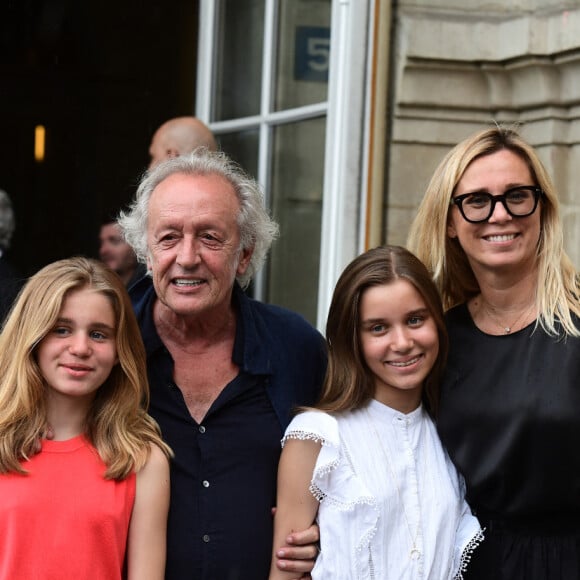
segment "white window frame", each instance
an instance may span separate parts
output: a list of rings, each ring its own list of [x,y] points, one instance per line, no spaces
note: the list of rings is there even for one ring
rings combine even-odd
[[[272,126],[323,116],[327,117],[319,280],[317,326],[323,330],[335,282],[346,264],[368,245],[369,220],[367,214],[368,197],[367,193],[369,146],[369,63],[373,38],[371,25],[376,15],[376,0],[332,0],[331,27],[331,47],[328,92],[328,100],[308,106],[273,112],[273,101],[277,42],[275,35],[279,0],[265,0],[264,40],[262,70],[262,89],[259,115],[227,121],[212,122],[210,117],[212,92],[214,85],[214,49],[216,45],[218,4],[220,0],[200,0],[200,6],[196,114],[217,134],[248,129],[259,129],[258,181],[262,184],[269,184],[272,140]],[[264,299],[264,277],[258,274],[255,280],[255,298]]]

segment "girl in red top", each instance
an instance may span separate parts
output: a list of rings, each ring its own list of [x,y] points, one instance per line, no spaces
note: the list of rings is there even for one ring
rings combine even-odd
[[[144,348],[129,299],[121,280],[101,263],[83,258],[73,258],[48,265],[28,280],[7,320],[0,339],[0,579],[28,578],[43,579],[81,578],[85,580],[160,580],[164,577],[166,524],[169,498],[169,448],[162,442],[157,424],[147,415],[148,393]],[[54,436],[50,440],[42,439],[49,425]]]

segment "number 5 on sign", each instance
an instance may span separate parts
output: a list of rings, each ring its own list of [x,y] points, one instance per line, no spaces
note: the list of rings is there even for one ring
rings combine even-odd
[[[308,42],[307,53],[310,58],[307,63],[309,67],[315,71],[327,73],[329,66],[330,38],[313,38],[308,38]]]
[[[320,82],[328,82],[328,75],[330,51],[330,28],[324,27],[312,27],[300,26],[296,28],[295,45],[295,57],[294,76],[296,80],[300,80]]]

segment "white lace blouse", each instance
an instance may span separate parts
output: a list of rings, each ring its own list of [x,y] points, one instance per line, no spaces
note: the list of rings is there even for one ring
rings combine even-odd
[[[464,499],[464,484],[441,445],[433,422],[422,407],[405,415],[373,399],[364,407],[353,412],[331,415],[315,411],[302,413],[293,419],[286,432],[282,444],[288,439],[311,439],[322,444],[311,482],[311,491],[320,502],[317,520],[320,528],[321,550],[312,573],[313,580],[368,579],[406,580],[415,579],[438,580],[461,579],[473,550],[483,537],[479,524]]]

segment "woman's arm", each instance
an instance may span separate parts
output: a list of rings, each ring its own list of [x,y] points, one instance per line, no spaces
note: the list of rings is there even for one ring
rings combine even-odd
[[[318,502],[309,490],[315,465],[321,448],[321,444],[311,440],[302,440],[288,439],[281,455],[278,471],[277,506],[274,522],[273,554],[269,580],[288,580],[300,577],[300,573],[283,571],[279,570],[276,565],[278,548],[287,544],[287,538],[291,533],[306,530],[315,519],[318,508]]]
[[[152,444],[150,455],[144,467],[137,473],[136,490],[136,495],[129,528],[127,553],[128,575],[128,580],[163,580],[165,573],[167,516],[168,512],[170,491],[169,482],[169,462],[165,455],[156,445]]]

